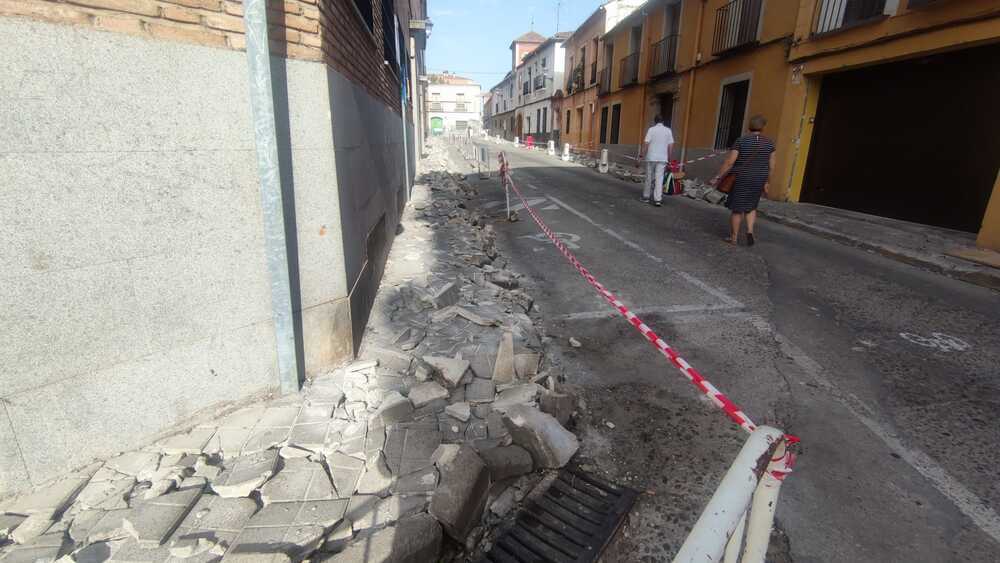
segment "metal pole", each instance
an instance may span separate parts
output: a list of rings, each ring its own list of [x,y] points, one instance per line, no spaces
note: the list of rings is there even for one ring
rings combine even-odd
[[[760,457],[770,455],[773,446],[783,439],[783,432],[772,427],[760,426],[750,435],[717,489],[703,511],[675,558],[673,563],[703,563],[720,561],[728,543],[747,509],[759,480],[757,473]]]
[[[264,228],[265,252],[271,287],[272,313],[275,325],[279,386],[282,393],[296,392],[299,388],[298,368],[295,350],[295,337],[283,207],[270,65],[266,0],[246,0],[243,5],[250,92]]]

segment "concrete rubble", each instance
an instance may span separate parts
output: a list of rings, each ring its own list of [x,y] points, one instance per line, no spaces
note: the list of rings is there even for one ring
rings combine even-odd
[[[434,147],[404,220],[403,234],[394,242],[357,361],[310,380],[299,394],[247,407],[140,449],[94,464],[25,496],[0,501],[0,559],[5,563],[28,561],[199,561],[415,561],[462,560],[488,531],[513,511],[538,480],[538,469],[563,467],[577,450],[577,438],[565,428],[574,410],[574,398],[556,385],[544,347],[545,335],[526,280],[508,269],[486,217],[469,209],[476,190],[448,171],[442,147]]]

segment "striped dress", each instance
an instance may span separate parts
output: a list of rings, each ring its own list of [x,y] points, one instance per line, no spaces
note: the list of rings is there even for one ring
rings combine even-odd
[[[736,180],[725,205],[734,212],[745,213],[756,209],[764,186],[770,175],[769,157],[775,150],[774,144],[771,140],[756,133],[751,133],[737,139],[732,148],[740,153],[731,170],[736,174]]]

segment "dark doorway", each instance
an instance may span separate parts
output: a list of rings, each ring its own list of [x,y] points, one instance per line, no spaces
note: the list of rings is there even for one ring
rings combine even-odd
[[[600,144],[607,144],[608,113],[608,107],[604,106],[601,110],[600,125]]]
[[[618,144],[619,140],[621,109],[621,104],[614,104],[612,107],[611,117],[610,144]]]
[[[715,145],[715,149],[729,149],[742,133],[750,81],[746,80],[723,85]]]
[[[978,232],[1000,165],[1000,116],[1000,73],[989,71],[1000,58],[999,44],[827,75],[823,80],[801,199],[808,202],[969,232]]]
[[[658,115],[662,118],[664,125],[670,127],[672,123],[673,102],[674,104],[673,95],[674,94],[669,93],[665,94],[661,94],[657,96],[658,106]]]

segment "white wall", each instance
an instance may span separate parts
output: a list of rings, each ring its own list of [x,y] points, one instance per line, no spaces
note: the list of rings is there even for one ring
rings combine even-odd
[[[456,128],[456,122],[462,121],[466,122],[468,127],[478,129],[482,123],[482,111],[481,88],[478,84],[468,85],[444,84],[429,84],[428,89],[428,114],[431,121],[431,132],[433,132],[433,118],[438,117],[443,119],[446,133],[452,131]],[[458,111],[459,104],[465,103],[466,111]]]

